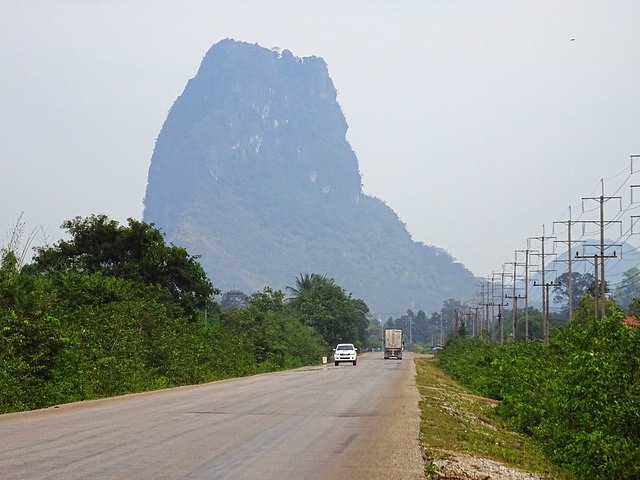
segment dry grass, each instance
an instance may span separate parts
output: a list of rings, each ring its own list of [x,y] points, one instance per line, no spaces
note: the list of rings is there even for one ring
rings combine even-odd
[[[422,412],[421,439],[427,459],[427,477],[432,478],[448,478],[446,473],[434,467],[438,461],[453,457],[466,456],[493,460],[522,471],[535,472],[543,478],[562,480],[570,480],[572,477],[553,468],[535,445],[525,437],[508,430],[490,414],[497,401],[471,395],[434,365],[435,361],[429,358],[416,358],[417,377],[416,381],[422,398],[420,406]],[[457,478],[482,478],[461,472]]]

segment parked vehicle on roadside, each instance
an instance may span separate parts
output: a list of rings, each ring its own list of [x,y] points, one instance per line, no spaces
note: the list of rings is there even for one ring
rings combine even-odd
[[[357,363],[357,349],[353,344],[349,343],[342,344],[338,344],[334,351],[334,363],[336,367],[342,362],[351,362],[355,366]]]

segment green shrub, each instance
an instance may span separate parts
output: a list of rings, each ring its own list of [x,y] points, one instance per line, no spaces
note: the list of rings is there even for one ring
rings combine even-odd
[[[580,479],[640,479],[640,329],[623,325],[624,314],[614,311],[599,322],[594,319],[572,322],[565,328],[558,328],[551,337],[549,346],[525,343],[512,343],[504,345],[491,345],[478,339],[463,339],[452,342],[440,355],[440,365],[455,378],[477,393],[501,401],[494,413],[516,430],[531,435],[540,442],[551,459],[559,465],[571,469]]]

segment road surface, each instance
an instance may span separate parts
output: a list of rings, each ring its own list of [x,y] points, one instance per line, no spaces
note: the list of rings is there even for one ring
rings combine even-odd
[[[419,413],[414,364],[410,356],[403,361],[383,360],[381,352],[360,355],[357,366],[344,364],[313,367],[101,400],[71,404],[30,412],[0,416],[0,479],[66,479],[416,479],[421,477],[424,468],[419,441]]]

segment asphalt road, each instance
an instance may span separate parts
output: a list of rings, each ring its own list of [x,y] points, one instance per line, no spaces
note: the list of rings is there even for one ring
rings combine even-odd
[[[0,478],[5,479],[299,479],[420,479],[424,468],[419,442],[419,397],[415,384],[415,368],[410,357],[402,361],[384,360],[378,352],[360,356],[356,367],[349,364],[320,366],[95,401],[64,405],[38,411],[0,416]]]

